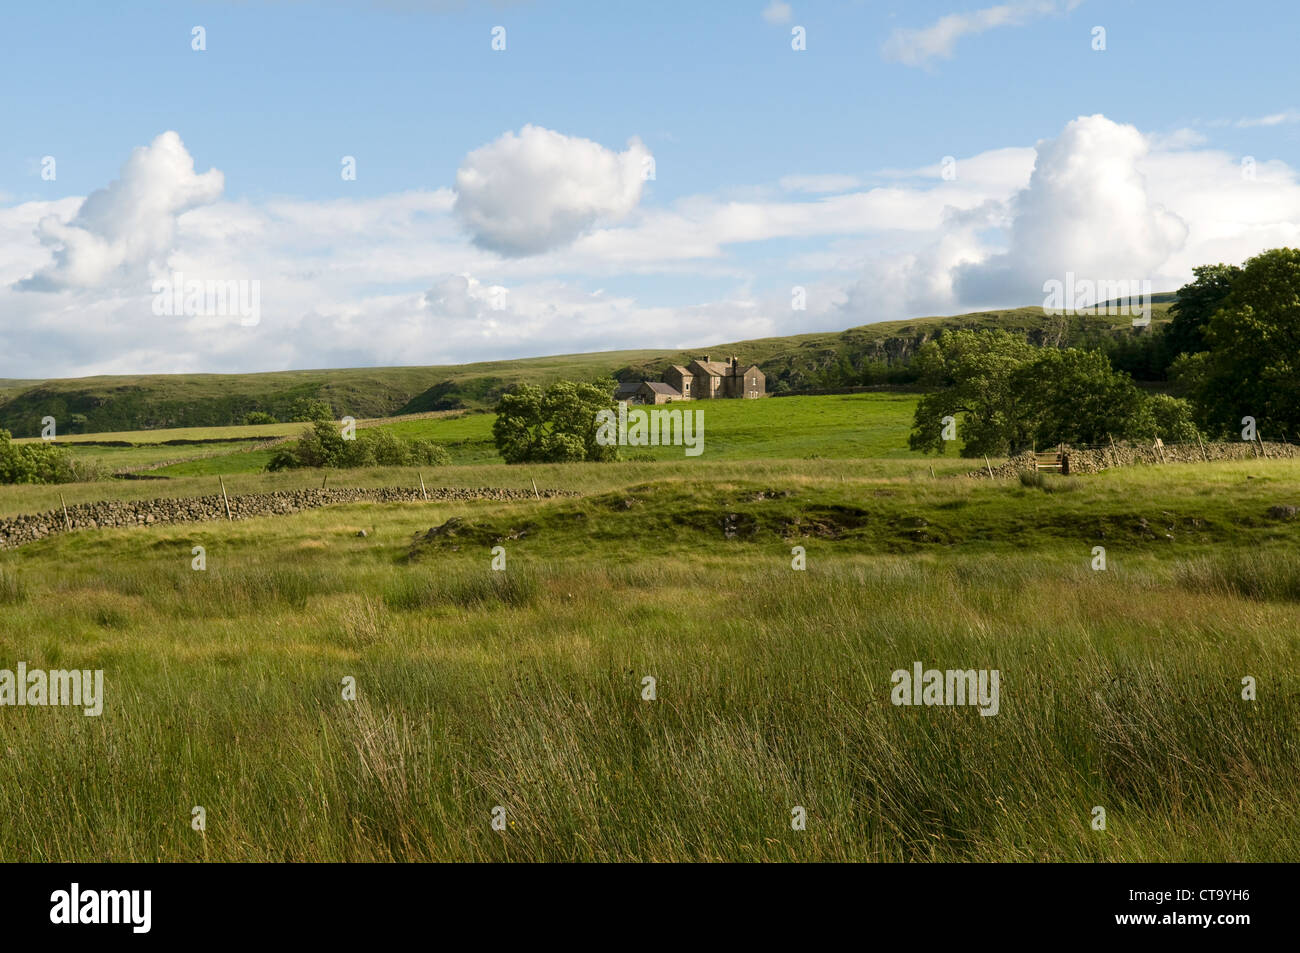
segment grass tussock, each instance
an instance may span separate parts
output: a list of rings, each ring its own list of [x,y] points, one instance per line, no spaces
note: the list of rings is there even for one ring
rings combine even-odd
[[[1082,486],[1079,478],[1053,474],[1039,470],[1032,471],[1022,470],[1018,475],[1020,486],[1027,488],[1039,489],[1046,493],[1061,493],[1077,491]]]
[[[1178,584],[1189,591],[1221,597],[1236,597],[1250,600],[1300,602],[1300,555],[1289,551],[1267,551],[1249,550],[1223,555],[1202,557],[1180,564],[1175,574]]]
[[[477,568],[432,574],[408,572],[394,580],[383,593],[387,607],[400,611],[409,611],[450,606],[466,609],[491,606],[518,608],[533,605],[540,589],[536,574],[528,570],[493,571]]]
[[[27,588],[20,576],[11,570],[4,568],[0,568],[0,605],[14,605],[24,602],[27,597]]]

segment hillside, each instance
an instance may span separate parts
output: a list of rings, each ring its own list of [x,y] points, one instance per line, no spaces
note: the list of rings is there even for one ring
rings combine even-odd
[[[920,346],[947,328],[1000,328],[1025,335],[1035,343],[1070,343],[1095,334],[1130,335],[1130,319],[1120,316],[1057,317],[1034,307],[870,324],[846,330],[722,343],[678,351],[656,350],[613,351],[437,366],[300,370],[250,374],[205,374],[105,376],[38,381],[0,380],[0,426],[16,436],[38,436],[42,417],[55,416],[62,434],[237,425],[252,411],[263,411],[285,421],[294,402],[302,397],[327,400],[336,415],[366,418],[464,408],[479,409],[491,406],[506,389],[520,382],[547,383],[556,379],[616,376],[622,379],[658,378],[670,363],[684,363],[697,356],[737,355],[747,362],[756,362],[768,377],[770,390],[812,387],[820,373],[839,362],[855,368],[874,363],[896,367],[904,365]],[[1164,322],[1168,304],[1162,301],[1153,307],[1155,325]]]

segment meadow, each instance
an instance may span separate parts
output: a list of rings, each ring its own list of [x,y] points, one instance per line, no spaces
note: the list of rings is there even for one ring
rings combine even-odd
[[[919,459],[905,446],[919,395],[904,393],[865,393],[850,395],[792,397],[754,402],[728,401],[676,405],[704,410],[705,444],[709,461],[784,459]],[[310,425],[292,423],[224,428],[191,428],[80,435],[58,438],[78,457],[100,463],[110,472],[147,470],[150,476],[173,477],[255,474],[264,470],[276,451],[262,446],[271,440],[296,436]],[[445,446],[455,466],[501,463],[491,432],[495,415],[489,412],[444,411],[358,421],[358,426],[388,429],[404,439],[428,439]],[[684,456],[680,447],[625,448],[624,458],[642,461],[674,461]],[[32,442],[40,438],[22,438],[17,443]],[[946,458],[955,459],[955,449]]]
[[[561,487],[579,495],[550,501],[342,505],[278,518],[71,533],[0,553],[0,667],[104,669],[106,702],[99,718],[69,708],[0,707],[0,789],[6,793],[0,860],[1293,860],[1300,856],[1300,618],[1300,522],[1270,511],[1300,497],[1300,462],[1267,460],[1127,469],[1033,485],[964,478],[972,463],[910,456],[895,443],[877,459],[838,456],[798,435],[799,457],[703,457],[535,467],[466,463],[423,474],[430,485]],[[891,673],[919,662],[939,668],[999,670],[1000,713],[984,718],[975,707],[904,707],[891,704]],[[212,476],[0,490],[0,512],[31,512],[54,500],[212,492]],[[320,485],[320,471],[225,476],[230,492]],[[329,474],[348,485],[412,485],[413,471],[376,470]],[[193,807],[206,809],[206,830],[191,828]],[[791,829],[793,808],[806,810],[806,830]],[[505,570],[492,570],[493,546],[504,546]],[[193,546],[205,547],[206,569],[193,570]],[[1244,677],[1256,679],[1257,699],[1242,699]],[[1107,569],[1095,570],[1095,546],[1106,547]],[[794,546],[805,548],[806,569],[793,569]],[[1094,808],[1106,809],[1106,830],[1093,829]],[[505,808],[506,830],[491,827],[496,807]],[[779,414],[786,399],[759,402]]]

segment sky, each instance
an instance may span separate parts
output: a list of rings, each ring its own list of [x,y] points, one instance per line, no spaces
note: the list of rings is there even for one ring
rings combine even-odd
[[[693,348],[732,340],[833,330],[881,321],[1043,303],[1049,280],[1150,281],[1154,291],[1177,289],[1200,263],[1239,262],[1272,246],[1300,246],[1300,71],[1294,51],[1300,4],[1195,0],[726,0],[645,4],[549,0],[211,0],[10,4],[0,27],[0,378],[440,364],[629,348]]]

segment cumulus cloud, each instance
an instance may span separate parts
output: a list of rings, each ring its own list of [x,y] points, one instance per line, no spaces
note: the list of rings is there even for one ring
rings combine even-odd
[[[1173,290],[1189,278],[1193,265],[1239,261],[1268,247],[1300,246],[1300,176],[1285,162],[1260,155],[1245,175],[1241,156],[1203,148],[1173,148],[1099,116],[1071,122],[1054,140],[956,156],[955,179],[926,155],[913,168],[870,174],[874,186],[822,193],[724,189],[641,210],[619,225],[601,221],[570,244],[526,257],[504,257],[470,243],[453,209],[458,196],[449,188],[330,199],[219,200],[178,216],[167,266],[190,277],[260,280],[263,320],[253,328],[222,317],[155,316],[147,281],[112,284],[78,296],[73,308],[65,295],[21,294],[13,283],[50,265],[50,250],[33,236],[42,219],[71,222],[88,201],[80,195],[0,207],[0,377],[31,378],[73,374],[276,370],[297,367],[432,364],[638,347],[672,348],[851,326],[868,322],[1043,302],[1042,282],[1072,269],[1081,277],[1150,277],[1156,290]],[[791,309],[791,287],[805,287],[807,310]],[[794,179],[786,185],[820,186],[848,183]],[[1185,242],[1176,242],[1180,219],[1188,228]]]
[[[42,245],[52,248],[55,261],[17,284],[19,291],[49,291],[102,288],[154,268],[161,267],[174,246],[178,216],[185,212],[216,201],[224,188],[224,174],[215,169],[196,175],[193,160],[176,132],[167,131],[156,137],[150,145],[136,148],[121,168],[120,178],[87,197],[70,221],[53,214],[41,219],[35,231]]]
[[[425,293],[423,301],[426,308],[436,316],[452,320],[482,319],[487,311],[505,311],[508,298],[508,289],[499,285],[485,285],[479,280],[467,274],[457,274],[442,277]]]
[[[882,47],[882,53],[887,60],[899,62],[911,66],[924,66],[936,58],[949,58],[957,41],[964,36],[978,34],[997,27],[1020,25],[1042,16],[1073,9],[1083,0],[1020,0],[964,13],[950,14],[921,29],[899,28],[893,31]]]
[[[774,24],[782,24],[790,21],[792,14],[792,10],[789,4],[778,0],[773,0],[762,12],[763,19],[769,23]]]
[[[537,126],[525,125],[518,135],[511,132],[467,155],[457,173],[454,213],[469,231],[475,244],[508,257],[528,256],[564,247],[603,221],[616,221],[628,215],[639,203],[644,184],[653,168],[653,158],[642,142],[634,137],[620,154],[590,140],[569,136]]]
[[[1032,301],[1041,296],[1044,281],[1064,278],[1067,271],[1094,280],[1150,277],[1185,243],[1189,232],[1186,222],[1153,199],[1140,166],[1148,152],[1148,141],[1134,126],[1118,124],[1099,114],[1070,121],[1058,138],[1038,143],[1037,160],[1028,187],[1012,198],[1008,249],[979,263],[958,267],[954,286],[960,300],[969,303]]]

